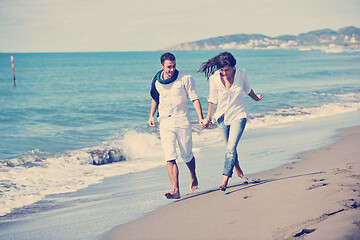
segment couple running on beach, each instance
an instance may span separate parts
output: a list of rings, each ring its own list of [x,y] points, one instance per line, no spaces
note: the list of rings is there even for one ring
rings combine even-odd
[[[243,96],[244,92],[257,102],[264,96],[255,94],[248,83],[246,73],[236,68],[236,60],[230,52],[223,52],[201,64],[198,72],[204,73],[210,84],[210,90],[208,98],[209,106],[206,118],[203,117],[201,105],[195,87],[195,82],[192,76],[178,71],[176,68],[176,63],[175,56],[170,53],[164,53],[160,58],[162,70],[156,73],[152,81],[150,94],[152,98],[150,114],[148,123],[152,128],[156,125],[154,116],[157,109],[161,143],[163,150],[169,176],[173,189],[164,195],[169,199],[178,199],[181,197],[179,187],[178,177],[179,173],[178,167],[176,161],[178,158],[176,150],[178,146],[182,158],[189,169],[191,180],[190,189],[193,191],[197,189],[198,183],[195,160],[192,149],[192,130],[188,105],[188,99],[192,101],[201,125],[206,129],[213,118],[217,124],[223,135],[226,142],[226,149],[222,183],[219,187],[222,191],[226,190],[229,178],[231,177],[234,169],[239,177],[243,177],[243,173],[240,167],[236,148],[245,127],[247,114],[246,103]],[[218,105],[215,113],[212,118],[212,114],[216,104]]]

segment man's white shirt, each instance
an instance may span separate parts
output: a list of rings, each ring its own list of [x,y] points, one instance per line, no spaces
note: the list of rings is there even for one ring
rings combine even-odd
[[[195,86],[195,82],[194,78],[190,75],[186,75],[180,72],[179,71],[177,79],[173,82],[169,84],[162,84],[156,81],[155,85],[156,89],[159,93],[159,104],[158,108],[159,116],[158,120],[160,123],[162,119],[170,117],[175,118],[187,118],[190,122],[190,117],[188,105],[188,98],[191,101],[198,99]]]

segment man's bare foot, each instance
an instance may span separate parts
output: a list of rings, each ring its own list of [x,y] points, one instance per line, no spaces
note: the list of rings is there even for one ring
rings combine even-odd
[[[239,165],[239,162],[236,162],[235,165],[235,170],[238,176],[242,178],[244,177],[243,173]]]
[[[168,199],[180,199],[181,197],[179,192],[167,192],[166,194],[165,192],[165,197]]]
[[[191,179],[190,189],[191,191],[195,191],[198,187],[198,181],[196,175],[195,178]]]

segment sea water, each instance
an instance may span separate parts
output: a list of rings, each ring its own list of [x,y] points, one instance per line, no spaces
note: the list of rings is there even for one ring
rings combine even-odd
[[[43,199],[50,194],[73,192],[99,182],[105,178],[147,171],[164,165],[158,130],[147,125],[151,99],[149,94],[152,76],[160,69],[160,57],[163,52],[110,52],[108,53],[30,53],[0,54],[0,216]],[[264,99],[257,103],[248,97],[249,119],[245,130],[253,135],[264,135],[269,147],[259,147],[248,138],[249,147],[245,150],[247,155],[263,156],[255,162],[244,164],[247,171],[251,173],[262,171],[282,163],[277,161],[283,157],[271,144],[274,140],[274,136],[266,135],[267,130],[277,128],[279,134],[288,135],[297,134],[305,144],[311,136],[295,129],[293,133],[285,132],[281,130],[290,124],[299,125],[309,121],[325,121],[332,117],[360,111],[360,52],[326,53],[319,51],[274,50],[231,50],[237,61],[237,67],[246,70],[249,82],[256,93],[264,94]],[[207,112],[208,81],[197,70],[201,63],[219,53],[219,51],[179,51],[174,53],[177,59],[177,69],[190,74],[195,78],[197,90],[205,116]],[[210,146],[222,146],[223,142],[214,124],[208,129],[203,129],[197,122],[197,115],[189,102],[192,116],[194,149],[195,154],[201,156]],[[10,56],[15,60],[16,87],[13,83]],[[359,119],[355,118],[349,120],[359,124]],[[301,143],[297,149],[302,152]],[[270,156],[266,161],[264,156]]]

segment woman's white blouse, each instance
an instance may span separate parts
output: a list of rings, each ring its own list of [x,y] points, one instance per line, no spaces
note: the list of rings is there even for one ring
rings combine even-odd
[[[222,115],[224,114],[224,121],[227,126],[231,123],[247,117],[247,107],[246,102],[244,98],[244,92],[247,96],[251,90],[250,84],[248,82],[245,70],[237,70],[235,67],[235,73],[234,82],[230,89],[226,88],[221,81],[219,69],[209,78],[210,86],[210,92],[207,100],[209,102],[217,104],[216,112],[213,117],[216,120]]]

